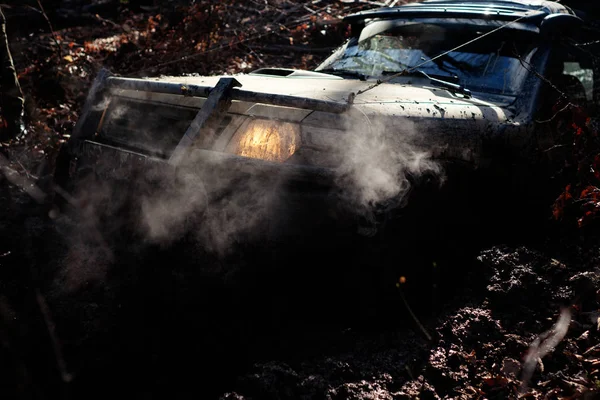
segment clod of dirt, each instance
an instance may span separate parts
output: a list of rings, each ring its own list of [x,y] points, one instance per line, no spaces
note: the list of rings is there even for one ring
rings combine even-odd
[[[383,388],[380,384],[366,381],[363,380],[357,383],[346,383],[334,389],[332,389],[328,392],[327,397],[333,400],[351,399],[370,400],[392,400],[393,398],[392,394],[387,390]]]
[[[404,400],[413,399],[432,400],[436,400],[440,399],[432,385],[425,381],[423,377],[419,377],[419,380],[415,380],[407,382],[401,389],[398,393],[395,393],[395,398]]]
[[[583,309],[591,309],[594,307],[590,303],[598,300],[598,291],[600,287],[600,272],[597,267],[592,271],[586,271],[575,274],[569,279],[569,283],[582,306]]]
[[[244,400],[247,398],[234,392],[231,393],[227,393],[220,397],[220,400]]]
[[[523,247],[515,249],[510,249],[504,246],[497,246],[482,252],[478,259],[482,264],[489,278],[489,283],[487,287],[490,302],[499,310],[514,311],[514,307],[527,307],[538,311],[547,307],[550,302],[564,302],[571,298],[573,294],[567,283],[567,271],[565,265],[556,260],[547,257],[533,250]]]
[[[464,307],[445,317],[437,332],[440,339],[431,351],[426,369],[427,380],[435,387],[437,394],[441,396],[448,395],[454,396],[464,392],[463,384],[482,379],[482,371],[487,371],[501,359],[502,348],[496,344],[503,341],[505,332],[499,320],[493,317],[490,310],[477,307]]]
[[[279,362],[271,362],[257,366],[258,371],[250,375],[243,378],[241,384],[246,390],[259,398],[292,398],[300,382],[298,374],[289,366],[285,363]]]
[[[430,352],[424,375],[426,381],[432,385],[436,394],[443,398],[517,398],[523,384],[523,357],[535,346],[554,335],[556,319],[561,308],[570,304],[568,314],[570,323],[567,333],[538,360],[525,395],[534,398],[551,398],[565,396],[583,398],[596,393],[599,360],[592,355],[594,339],[598,340],[598,288],[600,277],[595,267],[586,266],[581,262],[571,262],[567,265],[540,252],[523,247],[497,246],[482,252],[478,258],[485,271],[485,279],[476,283],[487,288],[487,298],[481,298],[470,306],[447,312],[437,330],[437,341]],[[418,386],[416,381],[410,381],[405,387]]]
[[[378,399],[384,400],[397,398],[397,393],[410,375],[411,364],[418,356],[418,352],[425,352],[426,343],[415,332],[403,330],[399,332],[381,333],[337,332],[336,340],[339,344],[336,349],[330,347],[327,355],[309,356],[310,350],[305,348],[301,340],[295,340],[297,356],[290,358],[282,355],[276,359],[255,364],[248,372],[238,378],[233,388],[220,399],[235,399],[239,396],[255,399]],[[343,338],[351,334],[350,341]]]

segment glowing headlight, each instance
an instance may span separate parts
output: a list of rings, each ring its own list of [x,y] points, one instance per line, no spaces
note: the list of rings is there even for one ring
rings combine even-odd
[[[300,146],[300,129],[298,125],[290,123],[270,120],[256,119],[244,124],[232,138],[225,151],[231,153],[241,156],[271,161],[283,162],[293,155]]]

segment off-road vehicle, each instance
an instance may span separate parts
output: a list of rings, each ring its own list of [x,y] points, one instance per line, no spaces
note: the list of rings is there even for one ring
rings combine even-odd
[[[103,72],[97,77],[70,141],[62,150],[56,166],[56,186],[84,197],[102,197],[103,202],[136,198],[139,213],[154,238],[169,234],[193,213],[212,221],[211,238],[231,232],[233,224],[246,228],[252,225],[256,216],[277,211],[276,225],[303,226],[307,215],[324,222],[355,212],[363,219],[374,221],[412,199],[411,189],[425,182],[452,184],[465,176],[486,176],[486,182],[517,181],[548,160],[560,159],[557,127],[571,107],[580,106],[592,113],[600,100],[598,51],[599,29],[591,10],[573,9],[562,3],[533,0],[504,0],[472,1],[432,0],[364,11],[343,18],[351,27],[350,38],[314,71],[268,68],[233,76],[168,76],[140,79],[123,78]],[[286,218],[302,209],[309,211],[293,221]],[[98,183],[111,194],[99,196]],[[480,189],[469,184],[470,194]],[[159,200],[151,195],[159,187]]]

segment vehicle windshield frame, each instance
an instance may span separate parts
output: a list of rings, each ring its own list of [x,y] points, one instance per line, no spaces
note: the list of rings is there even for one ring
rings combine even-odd
[[[380,34],[405,29],[410,26],[416,27],[434,25],[444,29],[455,30],[464,34],[478,34],[483,35],[502,26],[503,28],[491,34],[492,41],[497,38],[493,36],[497,34],[507,37],[515,36],[521,42],[523,35],[527,35],[527,50],[518,54],[524,61],[530,61],[538,47],[539,28],[535,25],[521,22],[515,22],[508,24],[504,21],[477,19],[453,18],[395,18],[393,19],[379,19],[368,21],[363,28],[315,69],[316,71],[337,70],[334,65],[340,61],[351,57],[348,52],[353,51],[357,52],[362,43]],[[517,96],[520,92],[529,72],[522,64],[517,57],[503,57],[505,62],[511,65],[509,70],[511,75],[515,75],[515,80],[510,90],[500,89],[496,87],[483,85],[476,82],[470,82],[460,74],[456,74],[465,86],[473,91],[500,95]],[[400,72],[404,69],[413,72],[421,67],[429,74],[436,75],[445,75],[431,68],[430,63],[421,64],[416,62],[415,65],[400,65],[396,72]],[[380,73],[371,74],[364,70],[356,69],[354,71],[377,79],[389,77],[389,70],[384,70]],[[474,55],[477,53],[462,52],[459,48],[454,54]],[[444,51],[440,51],[425,57],[434,58]],[[397,49],[397,51],[414,51],[418,49]],[[448,78],[453,78],[453,74],[448,73]],[[449,46],[445,50],[449,50],[456,46]],[[488,37],[480,40],[490,40]],[[341,73],[345,68],[339,68]]]

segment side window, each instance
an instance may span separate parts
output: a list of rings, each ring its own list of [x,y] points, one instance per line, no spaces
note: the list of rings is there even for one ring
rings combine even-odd
[[[563,75],[567,75],[575,77],[579,82],[583,88],[585,92],[585,98],[586,102],[592,102],[594,94],[594,70],[591,68],[582,68],[578,61],[568,61],[564,62],[563,69]]]

